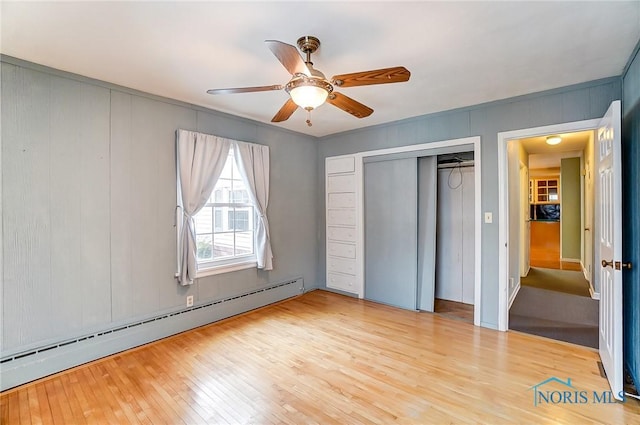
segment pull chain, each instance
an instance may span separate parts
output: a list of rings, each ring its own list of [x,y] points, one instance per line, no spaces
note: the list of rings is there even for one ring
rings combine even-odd
[[[310,127],[312,126],[311,117],[310,115],[312,108],[306,108],[307,112],[307,117],[306,124]]]

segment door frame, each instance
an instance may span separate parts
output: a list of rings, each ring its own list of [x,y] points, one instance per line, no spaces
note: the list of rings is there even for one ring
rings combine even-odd
[[[530,194],[529,183],[530,179],[528,166],[521,161],[519,161],[520,195],[520,231],[520,262],[519,268],[520,278],[525,277],[529,273],[530,267],[530,205],[529,192]]]
[[[475,136],[470,137],[425,143],[356,153],[356,170],[362,170],[365,157],[384,155],[408,153],[418,151],[427,151],[424,156],[428,156],[428,150],[439,151],[443,148],[452,148],[463,145],[472,145],[474,154],[474,209],[475,217],[474,224],[475,228],[474,265],[474,326],[481,326],[481,298],[482,266],[481,262],[482,256],[482,204],[481,181],[482,172],[481,163],[481,136]],[[364,224],[364,201],[363,197],[364,183],[364,173],[360,172],[356,174],[358,181],[357,199],[358,221]],[[364,257],[364,226],[360,226],[356,247],[357,252],[362,252]],[[359,266],[361,275],[364,276],[364,260]]]
[[[552,125],[501,132],[497,134],[498,148],[498,197],[499,204],[498,208],[499,218],[499,244],[498,273],[499,278],[498,297],[498,331],[508,331],[508,325],[509,297],[508,293],[509,267],[509,250],[510,244],[509,225],[511,218],[508,213],[509,197],[507,169],[508,165],[507,144],[516,140],[553,134],[595,130],[599,125],[601,118],[564,123]]]

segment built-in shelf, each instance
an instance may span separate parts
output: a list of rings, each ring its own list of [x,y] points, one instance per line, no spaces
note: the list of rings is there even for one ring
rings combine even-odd
[[[529,183],[529,202],[532,204],[560,203],[559,183],[559,179],[556,177],[553,178],[549,178],[531,179]]]

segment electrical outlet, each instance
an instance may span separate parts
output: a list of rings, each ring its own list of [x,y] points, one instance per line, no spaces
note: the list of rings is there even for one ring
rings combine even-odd
[[[194,299],[192,294],[191,295],[187,296],[186,304],[188,308],[189,307],[193,306]]]

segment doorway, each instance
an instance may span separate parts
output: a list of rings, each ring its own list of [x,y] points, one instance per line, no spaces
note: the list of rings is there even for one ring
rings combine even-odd
[[[592,299],[591,258],[587,258],[584,247],[585,235],[593,224],[588,221],[592,217],[594,193],[588,193],[586,189],[593,175],[592,166],[594,131],[544,135],[511,141],[507,147],[509,176],[518,177],[509,180],[509,192],[512,199],[510,209],[519,201],[516,211],[519,215],[519,256],[511,261],[519,261],[519,276],[514,269],[509,271],[511,278],[518,279],[509,310],[509,325],[510,329],[594,348],[598,347],[598,301]],[[509,217],[515,217],[512,210]]]
[[[514,195],[509,193],[508,181],[519,181],[519,168],[514,177],[508,166],[509,159],[520,158],[524,156],[521,149],[519,141],[523,139],[542,137],[553,135],[588,131],[592,131],[598,127],[600,120],[596,119],[535,128],[498,133],[498,152],[499,160],[498,164],[499,178],[499,215],[508,219],[500,221],[499,232],[500,247],[504,247],[499,252],[499,281],[498,302],[499,306],[498,315],[498,329],[505,332],[508,328],[508,312],[520,287],[517,284],[519,279],[513,271],[517,270],[519,276],[519,254],[520,240],[519,224],[517,220],[512,220],[510,212],[514,210]],[[594,288],[598,287],[597,282],[598,276],[594,274],[592,281]],[[516,197],[515,208],[517,209],[520,204],[520,198]],[[598,252],[595,246],[592,258],[597,258]],[[528,159],[522,163],[527,164]],[[597,235],[593,235],[594,241]],[[520,213],[514,216],[519,217]]]

